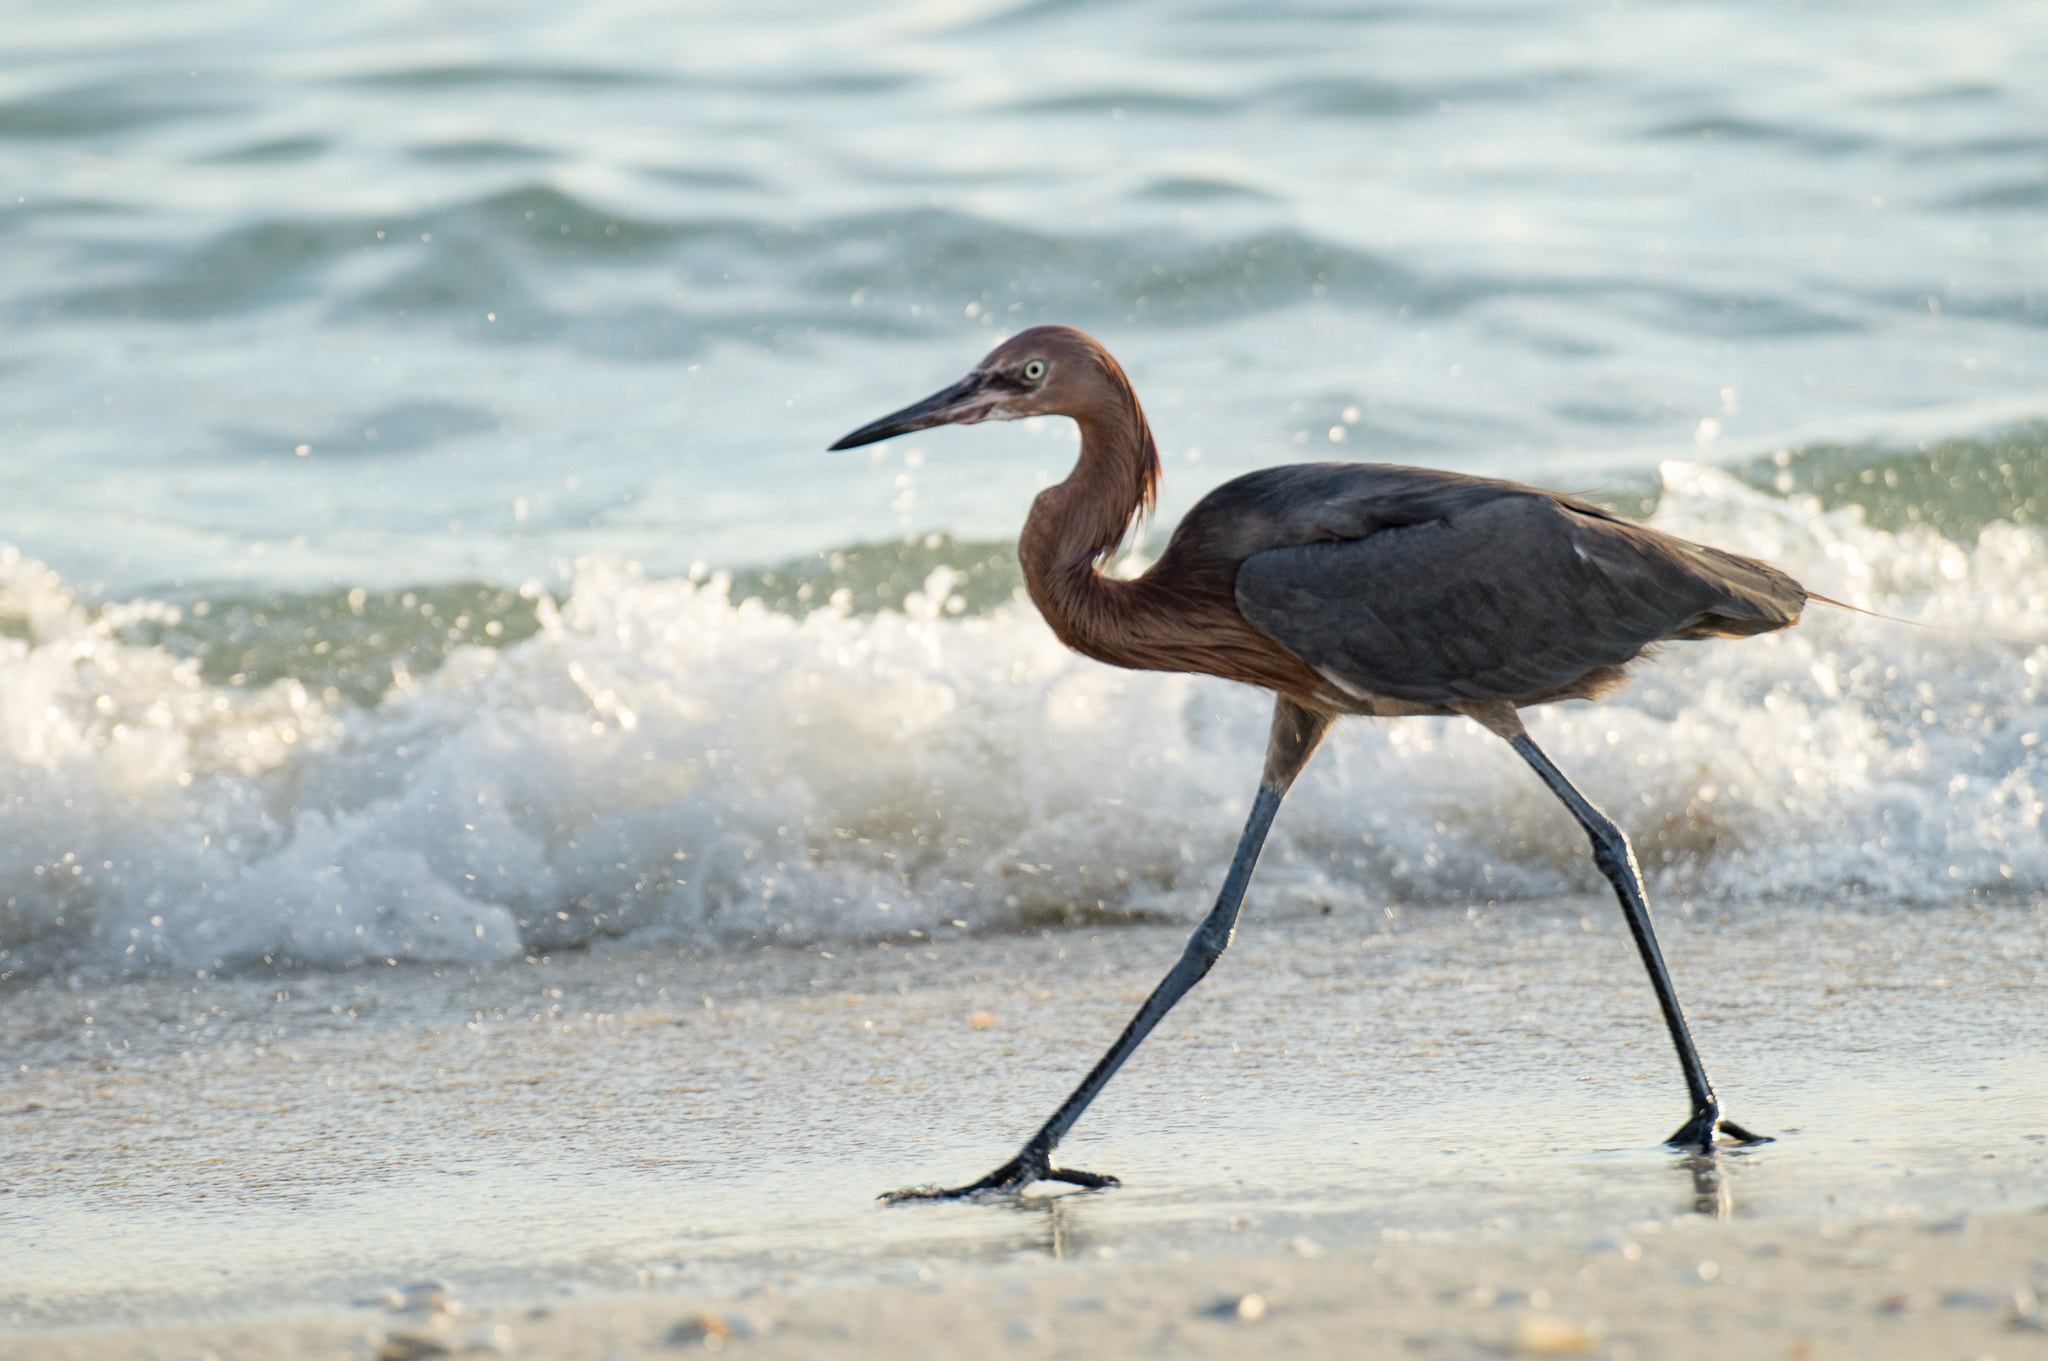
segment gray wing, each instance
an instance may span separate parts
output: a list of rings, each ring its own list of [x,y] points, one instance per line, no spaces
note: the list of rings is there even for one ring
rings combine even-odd
[[[1255,627],[1325,674],[1371,694],[1420,702],[1528,699],[1569,685],[1601,667],[1621,667],[1657,640],[1746,635],[1785,627],[1797,619],[1806,594],[1793,579],[1763,563],[1683,541],[1611,516],[1596,507],[1509,484],[1495,484],[1493,494],[1466,494],[1426,521],[1382,528],[1359,537],[1292,544],[1254,553],[1243,560],[1234,584],[1238,608]]]

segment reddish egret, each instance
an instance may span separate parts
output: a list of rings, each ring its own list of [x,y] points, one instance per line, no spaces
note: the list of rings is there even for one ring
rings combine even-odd
[[[968,1186],[895,1192],[888,1199],[947,1198],[1053,1180],[1092,1188],[1118,1184],[1115,1178],[1056,1166],[1059,1141],[1162,1018],[1209,971],[1231,941],[1244,892],[1283,796],[1338,716],[1466,715],[1508,742],[1587,832],[1596,866],[1612,885],[1659,1002],[1689,1091],[1691,1115],[1666,1143],[1705,1151],[1719,1132],[1742,1144],[1765,1141],[1723,1118],[1660,952],[1632,850],[1622,831],[1577,790],[1527,735],[1518,707],[1608,693],[1647,646],[1664,641],[1747,636],[1795,624],[1809,593],[1766,563],[1670,537],[1573,497],[1494,479],[1386,465],[1326,463],[1274,467],[1235,478],[1210,492],[1184,517],[1159,560],[1135,580],[1109,579],[1100,570],[1153,501],[1160,468],[1153,438],[1129,379],[1100,343],[1072,328],[1042,325],[1002,343],[958,383],[840,438],[836,451],[943,424],[1058,414],[1078,423],[1082,445],[1073,474],[1035,498],[1018,547],[1030,596],[1063,642],[1085,655],[1122,668],[1215,674],[1274,692],[1275,709],[1258,793],[1217,901],[1173,967],[1100,1061],[1015,1158]]]

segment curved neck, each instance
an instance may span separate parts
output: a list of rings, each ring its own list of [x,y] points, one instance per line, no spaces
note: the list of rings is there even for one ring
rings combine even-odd
[[[1126,381],[1117,381],[1106,399],[1072,415],[1081,430],[1081,448],[1076,467],[1066,480],[1042,492],[1034,502],[1019,540],[1019,554],[1029,594],[1063,641],[1093,655],[1121,585],[1102,576],[1100,570],[1123,541],[1133,521],[1152,507],[1160,469],[1155,443],[1141,408]]]

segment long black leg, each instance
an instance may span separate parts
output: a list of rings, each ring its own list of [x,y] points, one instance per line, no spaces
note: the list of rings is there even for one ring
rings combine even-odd
[[[1585,799],[1524,731],[1508,741],[1575,817],[1590,838],[1596,865],[1613,886],[1654,989],[1684,1074],[1692,1106],[1692,1117],[1665,1142],[1675,1146],[1712,1148],[1716,1129],[1743,1143],[1770,1142],[1721,1117],[1721,1106],[1700,1060],[1658,944],[1633,851],[1621,829]]]
[[[1038,1180],[1059,1181],[1091,1188],[1119,1185],[1116,1177],[1055,1167],[1051,1158],[1058,1144],[1105,1086],[1176,1003],[1205,976],[1231,943],[1241,904],[1271,824],[1292,781],[1314,751],[1331,720],[1281,699],[1276,709],[1264,775],[1217,902],[1184,947],[1183,954],[1086,1077],[1015,1157],[975,1183],[955,1188],[915,1187],[887,1193],[881,1198],[889,1202],[956,1198],[981,1192],[1015,1190]]]

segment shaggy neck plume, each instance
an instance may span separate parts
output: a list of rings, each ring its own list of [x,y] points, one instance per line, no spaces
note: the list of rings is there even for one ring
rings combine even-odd
[[[1106,352],[1094,356],[1104,382],[1095,386],[1086,404],[1068,413],[1080,428],[1081,450],[1075,469],[1065,481],[1039,494],[1020,536],[1019,551],[1028,589],[1035,603],[1064,642],[1088,654],[1103,657],[1104,642],[1128,584],[1103,577],[1100,570],[1116,552],[1134,521],[1152,510],[1161,469],[1152,433],[1126,375]]]

